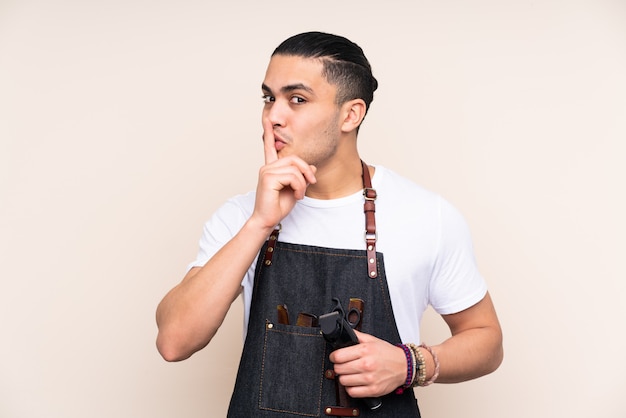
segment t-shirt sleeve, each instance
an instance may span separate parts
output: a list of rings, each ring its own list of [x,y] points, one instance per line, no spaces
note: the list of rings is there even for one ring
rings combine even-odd
[[[429,290],[429,301],[435,311],[442,315],[456,313],[468,308],[482,300],[486,294],[487,288],[486,282],[479,272],[476,264],[470,232],[467,224],[460,212],[444,199],[440,198],[440,225],[438,249]]]
[[[214,255],[229,241],[233,238],[245,223],[249,216],[244,206],[235,200],[231,199],[218,209],[209,220],[205,223],[199,243],[199,249],[195,260],[188,265],[188,270],[194,267],[202,267]]]

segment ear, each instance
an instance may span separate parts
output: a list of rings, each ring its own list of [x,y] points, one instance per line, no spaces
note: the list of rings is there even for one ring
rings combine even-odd
[[[342,113],[343,117],[342,126],[342,132],[348,133],[358,128],[363,120],[365,116],[366,111],[366,107],[365,102],[361,99],[354,99],[349,101],[348,101],[342,105]]]

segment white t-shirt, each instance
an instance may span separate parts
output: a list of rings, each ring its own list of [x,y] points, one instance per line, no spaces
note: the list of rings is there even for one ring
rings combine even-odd
[[[402,341],[420,343],[420,320],[429,304],[440,314],[457,313],[476,304],[485,296],[487,289],[485,281],[477,270],[469,230],[461,214],[445,200],[382,166],[377,166],[371,184],[377,192],[375,217],[378,235],[377,251],[383,254],[387,280],[397,326]],[[306,197],[297,203],[292,211],[283,221],[279,241],[304,245],[348,249],[365,249],[364,230],[363,195],[360,191],[349,196],[331,200],[319,200]],[[253,211],[256,193],[251,192],[228,200],[205,225],[197,258],[189,267],[201,266],[240,230]],[[255,259],[242,281],[244,306],[244,334],[247,327],[256,263]]]

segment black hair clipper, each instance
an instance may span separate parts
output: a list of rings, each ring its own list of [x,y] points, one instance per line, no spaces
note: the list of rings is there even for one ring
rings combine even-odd
[[[323,335],[326,341],[330,343],[334,350],[337,349],[358,344],[358,339],[353,329],[344,317],[339,311],[335,310],[335,311],[319,316],[319,323]],[[370,409],[373,410],[378,409],[382,404],[381,398],[363,398],[363,400]]]

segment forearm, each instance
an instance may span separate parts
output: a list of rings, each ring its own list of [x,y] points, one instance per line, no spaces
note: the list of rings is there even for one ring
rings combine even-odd
[[[444,383],[456,383],[477,378],[492,372],[501,364],[503,357],[502,332],[489,292],[483,299],[475,305],[459,313],[443,316],[451,331],[452,336],[441,344],[431,347],[439,359],[440,369],[437,382]],[[427,350],[423,350],[426,363],[427,380],[431,378],[435,367],[433,357]]]
[[[453,336],[441,344],[431,347],[437,356],[440,367],[436,383],[457,383],[477,378],[495,371],[501,363],[503,357],[502,340],[499,328],[487,327],[467,330]],[[435,363],[432,355],[428,350],[421,348],[426,364],[426,379],[431,380],[435,370]]]
[[[259,227],[252,221],[248,221],[232,239],[201,268],[192,269],[183,280],[166,295],[157,308],[156,318],[158,328],[157,347],[162,356],[169,361],[177,361],[185,359],[208,344],[221,325],[232,303],[241,292],[241,281],[270,232],[267,228]]]

